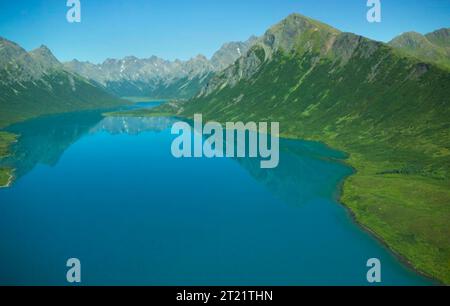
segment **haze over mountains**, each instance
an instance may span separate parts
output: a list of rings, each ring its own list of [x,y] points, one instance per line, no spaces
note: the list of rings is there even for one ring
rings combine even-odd
[[[204,55],[199,55],[187,61],[176,60],[171,62],[154,56],[145,59],[141,59],[131,56],[120,59],[108,59],[102,63],[97,65],[87,62],[72,61],[64,64],[66,69],[98,83],[108,91],[118,96],[143,96],[155,99],[162,98],[178,98],[185,99],[193,97],[207,82],[213,73],[220,71],[232,64],[240,57],[246,53],[255,41],[256,37],[252,37],[244,42],[233,42],[224,44],[209,60]]]
[[[230,65],[241,56],[246,53],[254,42],[256,38],[252,37],[244,42],[233,42],[224,44],[221,49],[216,52],[210,60],[203,56],[199,55],[187,61],[169,61],[153,56],[146,59],[141,59],[131,56],[121,59],[108,59],[101,64],[97,65],[87,62],[72,61],[64,64],[59,62],[48,47],[43,46],[28,52],[17,44],[6,39],[0,37],[0,127],[41,115],[47,114],[96,108],[107,108],[117,106],[126,102],[118,98],[128,96],[149,97],[154,99],[167,98],[188,99],[197,94],[207,83],[212,75]]]
[[[423,35],[416,32],[407,32],[393,39],[389,44],[390,45],[420,59],[426,60],[446,67],[450,69],[450,28],[442,28],[442,29]]]

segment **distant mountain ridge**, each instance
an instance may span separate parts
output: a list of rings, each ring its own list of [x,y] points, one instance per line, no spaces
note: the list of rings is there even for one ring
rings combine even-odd
[[[389,42],[389,45],[410,55],[445,67],[450,69],[450,28],[442,28],[442,29],[423,35],[416,32],[407,32],[395,38]]]
[[[193,97],[207,82],[213,73],[224,69],[232,64],[240,57],[247,52],[256,39],[252,37],[244,42],[233,42],[224,44],[209,60],[204,55],[199,55],[187,61],[176,60],[171,62],[154,56],[145,59],[141,59],[131,56],[120,59],[107,59],[103,63],[96,65],[89,62],[82,62],[75,60],[64,63],[65,69],[78,74],[101,85],[110,92],[118,96],[144,96],[156,99],[161,98],[178,98],[185,99]]]

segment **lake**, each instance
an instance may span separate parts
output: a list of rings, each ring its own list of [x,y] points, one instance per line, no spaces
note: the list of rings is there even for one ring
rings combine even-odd
[[[280,165],[274,169],[261,169],[258,159],[175,159],[171,153],[171,143],[176,136],[170,133],[174,118],[103,118],[99,110],[39,118],[12,126],[7,130],[21,135],[20,142],[13,147],[14,155],[0,162],[16,169],[16,181],[10,189],[0,189],[0,284],[17,285],[66,285],[66,260],[78,257],[82,264],[82,285],[368,285],[366,278],[368,258],[381,259],[383,285],[427,285],[432,283],[408,268],[379,242],[355,224],[349,213],[338,201],[340,183],[353,171],[342,163],[343,154],[318,143],[288,140],[280,140]]]

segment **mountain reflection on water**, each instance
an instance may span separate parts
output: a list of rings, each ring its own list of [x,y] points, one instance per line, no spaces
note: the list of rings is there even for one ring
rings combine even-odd
[[[90,133],[107,132],[113,135],[123,134],[134,135],[138,135],[143,132],[153,131],[154,132],[160,132],[165,130],[171,127],[177,120],[172,118],[164,117],[106,117],[90,130]]]
[[[56,165],[66,150],[84,136],[104,132],[114,135],[125,134],[134,136],[146,132],[162,132],[169,129],[177,120],[173,118],[163,117],[103,117],[101,111],[86,111],[88,112],[71,113],[39,118],[15,125],[7,130],[21,136],[20,140],[13,148],[13,154],[9,157],[0,161],[0,166],[7,166],[15,169],[15,181],[28,173],[38,164],[52,166]],[[261,169],[259,159],[251,158],[236,158],[235,161],[241,166],[255,179],[284,201],[292,205],[302,204],[319,195],[326,197],[332,195],[343,176],[343,172],[347,175],[351,173],[350,169],[337,162],[328,162],[332,159],[339,159],[345,157],[341,153],[329,149],[325,146],[315,143],[281,139],[280,144],[280,165],[274,169]]]
[[[114,135],[121,134],[138,135],[144,132],[160,132],[170,127],[175,120],[171,118],[150,117],[146,118],[128,117],[102,117],[102,111],[89,111],[85,112],[70,113],[38,118],[14,125],[6,130],[20,136],[18,142],[13,146],[11,155],[4,159],[0,160],[0,166],[5,166],[15,169],[14,175],[16,180],[23,176],[33,169],[38,164],[42,164],[50,166],[55,166],[65,151],[73,144],[86,135],[102,132],[106,132]]]
[[[379,243],[355,225],[345,210],[335,203],[339,184],[352,170],[339,161],[344,155],[319,143],[280,139],[280,165],[274,169],[262,169],[259,158],[215,159],[175,159],[170,152],[171,144],[176,135],[171,135],[172,118],[104,118],[98,110],[41,118],[12,126],[7,130],[21,135],[13,150],[13,155],[0,162],[16,169],[16,181],[11,187],[0,190],[1,234],[5,237],[0,250],[0,284],[38,284],[47,285],[64,284],[66,258],[82,258],[88,276],[82,283],[89,285],[164,285],[235,284],[250,285],[267,284],[282,285],[305,284],[365,284],[367,258],[379,258],[383,263],[383,274],[386,284],[423,284],[428,282],[406,268]]]
[[[273,169],[261,169],[259,160],[250,158],[236,159],[238,163],[258,181],[274,194],[285,202],[291,205],[301,205],[305,204],[319,196],[324,198],[333,197],[337,198],[337,192],[340,192],[336,188],[344,178],[352,173],[352,169],[337,161],[346,156],[342,153],[332,150],[325,146],[319,143],[282,139],[280,141],[280,163],[278,167]]]

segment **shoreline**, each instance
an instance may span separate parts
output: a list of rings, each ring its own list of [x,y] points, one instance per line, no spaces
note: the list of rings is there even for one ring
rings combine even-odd
[[[353,222],[365,232],[371,236],[394,256],[398,260],[409,269],[415,273],[430,280],[436,286],[445,286],[446,284],[442,281],[424,271],[420,270],[414,266],[414,264],[403,255],[392,247],[378,234],[368,226],[360,222],[352,208],[345,203],[342,199],[344,194],[346,181],[358,173],[358,169],[353,166],[349,161],[351,154],[345,151],[335,148],[327,143],[327,141],[304,137],[303,138],[292,135],[285,134],[280,136],[281,138],[318,142],[333,150],[337,150],[346,154],[346,157],[341,159],[335,159],[335,161],[345,164],[348,167],[352,169],[353,173],[343,178],[341,182],[338,184],[335,198],[336,202],[346,210]]]
[[[349,215],[355,224],[359,226],[362,230],[370,235],[376,239],[378,243],[379,243],[387,250],[400,262],[407,268],[413,272],[427,279],[431,282],[433,286],[445,286],[445,284],[436,278],[430,275],[425,272],[418,269],[404,256],[395,250],[386,242],[375,232],[367,226],[358,221],[354,212],[343,202],[338,203],[348,211]]]
[[[355,213],[350,206],[349,206],[342,200],[345,190],[345,184],[348,179],[354,176],[358,173],[358,169],[348,162],[351,156],[349,153],[335,148],[324,141],[297,137],[291,135],[286,137],[288,139],[300,140],[318,142],[333,150],[337,150],[345,154],[347,157],[340,159],[334,159],[335,162],[343,163],[346,166],[352,169],[352,173],[342,178],[342,179],[337,186],[335,200],[338,204],[344,208],[353,222],[365,232],[371,236],[387,250],[408,269],[417,274],[435,283],[434,286],[445,286],[445,283],[434,277],[426,272],[415,267],[413,263],[400,253],[391,247],[384,239],[368,226],[359,221]]]
[[[14,177],[12,173],[9,173],[8,176],[9,176],[8,181],[6,184],[7,185],[2,185],[1,184],[0,189],[5,188],[5,189],[10,187],[13,181]]]
[[[359,173],[358,169],[350,163],[351,154],[330,144],[325,140],[318,138],[301,137],[293,134],[285,133],[281,133],[277,136],[281,139],[286,139],[306,141],[310,141],[320,143],[330,149],[341,152],[346,156],[342,158],[332,158],[333,161],[344,164],[348,167],[352,169],[352,173],[348,176],[344,177],[337,187],[335,197],[335,201],[345,209],[354,223],[365,232],[371,236],[389,252],[402,264],[408,269],[417,274],[429,280],[436,285],[445,285],[444,282],[422,270],[417,269],[414,264],[398,251],[396,250],[369,226],[364,224],[357,218],[356,213],[352,208],[343,201],[343,198],[345,190],[345,184],[349,178],[353,177]],[[168,116],[187,120],[191,120],[192,118],[184,116],[180,116],[179,114],[170,114],[166,113],[162,114],[149,112],[148,114],[143,114],[143,117],[163,115],[164,117]],[[133,114],[126,114],[123,116],[133,116]]]
[[[415,267],[411,261],[394,249],[380,236],[373,230],[368,226],[360,222],[357,217],[355,213],[342,199],[344,192],[344,186],[346,181],[351,177],[358,173],[357,169],[348,163],[343,161],[346,166],[350,167],[353,171],[353,173],[343,178],[337,187],[337,194],[335,198],[336,202],[345,209],[348,215],[355,224],[359,227],[365,232],[371,236],[396,258],[400,262],[408,269],[413,272],[429,280],[433,283],[433,286],[445,286],[445,283],[421,270]]]
[[[417,274],[429,280],[435,286],[445,285],[444,282],[431,275],[426,272],[415,267],[413,263],[389,244],[374,230],[370,228],[370,226],[364,224],[357,218],[356,213],[352,208],[343,201],[343,197],[345,192],[345,185],[349,178],[353,177],[359,173],[358,169],[353,166],[349,161],[351,154],[343,150],[335,148],[334,146],[327,143],[326,141],[315,138],[301,137],[291,134],[281,133],[277,136],[281,139],[287,139],[305,141],[310,141],[320,143],[330,149],[341,152],[346,155],[345,157],[339,158],[331,158],[332,161],[344,164],[352,170],[352,173],[343,177],[341,181],[337,184],[334,200],[346,210],[352,220],[358,227],[371,236],[395,257],[400,262],[408,269]],[[150,115],[138,116],[135,114],[126,114],[121,116],[128,117],[172,117],[190,120],[191,118],[178,115],[161,114],[155,113]],[[12,185],[14,178],[14,170],[11,170],[8,174],[9,177],[6,185],[0,186],[0,188],[8,188]],[[115,113],[104,113],[103,116],[107,117]],[[17,138],[14,142],[18,142]]]

